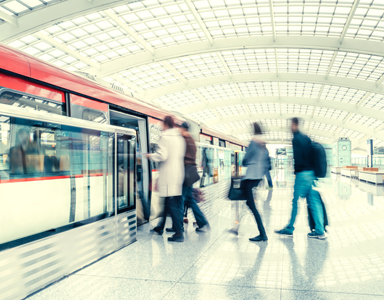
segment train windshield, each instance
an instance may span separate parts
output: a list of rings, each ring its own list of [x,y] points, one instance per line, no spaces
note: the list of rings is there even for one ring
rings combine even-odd
[[[54,114],[62,115],[66,115],[65,104],[61,102],[50,100],[37,98],[30,95],[11,92],[6,90],[2,92],[0,91],[0,104],[4,104],[28,110],[33,110],[42,111]]]

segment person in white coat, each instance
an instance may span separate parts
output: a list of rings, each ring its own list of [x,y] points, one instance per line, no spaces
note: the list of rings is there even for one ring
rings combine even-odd
[[[180,242],[184,242],[183,229],[183,211],[182,188],[184,180],[184,159],[186,148],[186,144],[184,139],[180,132],[175,126],[173,118],[170,116],[166,116],[163,122],[163,131],[158,144],[158,149],[156,153],[148,154],[147,157],[154,162],[160,162],[158,184],[159,196],[165,198],[165,205],[163,217],[158,226],[153,229],[155,231],[159,234],[163,233],[167,215],[168,213],[172,216],[173,227],[175,230],[175,235],[167,239],[169,241]]]

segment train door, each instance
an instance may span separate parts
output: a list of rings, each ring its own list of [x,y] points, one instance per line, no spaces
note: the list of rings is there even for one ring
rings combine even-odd
[[[117,126],[134,129],[137,133],[136,140],[136,166],[137,164],[136,173],[136,196],[138,200],[136,203],[137,217],[139,225],[149,220],[150,212],[149,185],[149,167],[147,159],[143,158],[143,154],[148,153],[147,124],[146,119],[138,117],[117,111],[110,110],[110,124]]]

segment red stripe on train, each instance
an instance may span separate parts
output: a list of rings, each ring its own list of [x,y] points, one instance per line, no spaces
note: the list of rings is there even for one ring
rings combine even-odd
[[[61,176],[56,176],[44,177],[24,178],[14,179],[0,180],[0,183],[14,183],[23,182],[42,181],[48,180],[63,179],[68,179],[72,176],[68,175],[63,175]],[[89,177],[96,177],[103,176],[103,173],[97,173],[93,174],[90,174]],[[79,174],[74,176],[76,178],[82,178],[87,176],[83,174]]]

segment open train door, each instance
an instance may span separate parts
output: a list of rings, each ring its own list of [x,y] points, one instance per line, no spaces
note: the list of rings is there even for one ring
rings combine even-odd
[[[145,223],[149,220],[151,203],[150,205],[149,188],[149,167],[148,160],[142,155],[148,152],[147,123],[146,119],[118,111],[110,110],[110,124],[112,125],[119,126],[136,130],[137,134],[136,139],[136,166],[137,164],[136,173],[136,195],[137,199],[136,203],[137,217],[138,225]]]

